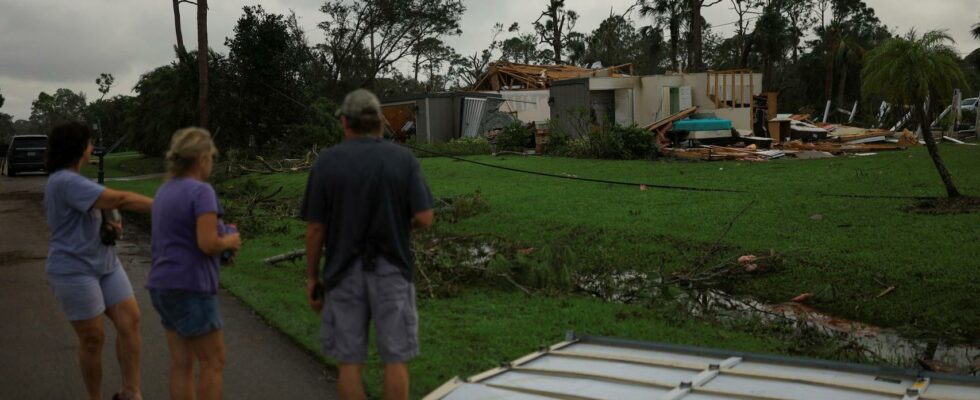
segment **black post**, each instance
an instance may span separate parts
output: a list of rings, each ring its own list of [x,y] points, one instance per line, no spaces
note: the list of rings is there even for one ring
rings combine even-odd
[[[100,185],[104,185],[104,172],[105,144],[104,144],[100,121],[96,123],[96,128],[99,133],[99,147],[103,148],[99,153],[99,157],[98,182]]]

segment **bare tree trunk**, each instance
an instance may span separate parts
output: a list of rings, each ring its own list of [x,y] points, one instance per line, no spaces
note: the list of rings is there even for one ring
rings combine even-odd
[[[825,76],[824,99],[826,101],[831,101],[833,94],[832,90],[833,86],[834,68],[836,63],[837,43],[833,37],[829,37],[828,40],[825,57]]]
[[[555,27],[553,33],[553,43],[554,61],[557,66],[562,64],[561,50],[562,52],[562,43],[561,36],[562,24],[559,24],[557,8],[554,16],[554,25]]]
[[[181,21],[180,12],[179,8],[180,0],[173,0],[173,9],[175,25],[178,57],[182,63],[187,61],[187,52],[184,43],[183,39]]]
[[[690,6],[691,18],[689,22],[690,30],[688,38],[688,69],[692,72],[703,72],[704,69],[702,53],[703,42],[701,9],[703,0],[690,0]]]
[[[672,16],[671,18],[669,30],[670,30],[670,54],[673,71],[680,72],[680,69],[678,57],[678,51],[680,36],[680,30],[678,18],[677,16]]]
[[[837,106],[842,108],[845,104],[845,102],[844,95],[845,97],[846,84],[848,76],[848,66],[846,61],[843,61],[840,70],[840,80],[838,89],[837,100]]]
[[[961,196],[954,183],[951,176],[942,159],[939,153],[938,147],[930,128],[930,124],[926,107],[916,106],[915,108],[919,123],[920,130],[925,141],[928,152],[943,182],[949,198],[953,198]]]
[[[744,41],[742,51],[740,58],[739,68],[747,68],[749,63],[749,58],[752,51],[753,43],[751,39]]]
[[[209,120],[207,99],[208,101],[208,50],[207,27],[207,0],[198,0],[197,20],[198,36],[198,47],[199,97],[198,101],[199,117],[199,125],[203,128],[207,128]]]

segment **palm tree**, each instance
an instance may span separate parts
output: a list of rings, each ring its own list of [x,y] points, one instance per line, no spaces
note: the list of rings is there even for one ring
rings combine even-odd
[[[668,27],[669,31],[670,58],[672,71],[680,71],[680,66],[678,58],[679,48],[679,43],[681,39],[681,28],[685,24],[687,0],[642,0],[637,4],[641,4],[640,15],[644,17],[653,17],[657,20],[658,24],[662,23]]]
[[[964,88],[968,86],[957,61],[956,52],[950,45],[956,42],[944,31],[930,31],[919,37],[913,29],[903,38],[893,38],[879,45],[868,54],[862,73],[862,93],[864,97],[878,97],[894,104],[909,104],[914,108],[913,122],[917,122],[925,140],[929,154],[945,186],[949,198],[961,196],[951,177],[939,153],[937,144],[930,131],[932,116],[929,109],[929,104],[950,97],[955,87]]]
[[[971,30],[971,32],[975,39],[980,39],[980,23],[976,23],[978,24],[974,24]]]

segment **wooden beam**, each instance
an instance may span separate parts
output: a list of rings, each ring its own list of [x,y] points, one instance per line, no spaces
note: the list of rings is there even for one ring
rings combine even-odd
[[[735,108],[735,95],[736,89],[735,91],[736,85],[736,76],[732,74],[732,84],[731,99],[732,99],[730,108],[733,109]]]
[[[681,111],[676,114],[669,116],[644,127],[645,130],[651,131],[655,131],[662,127],[675,121],[680,120],[685,118],[691,114],[697,111],[698,107],[694,106],[687,109]]]
[[[718,82],[718,76],[719,75],[715,74],[714,79],[714,96],[713,100],[714,102],[715,108],[719,108],[718,101],[719,97]]]
[[[706,87],[705,92],[709,99],[711,98],[710,83],[712,75],[712,72],[708,71],[710,72],[707,72]]]
[[[744,73],[739,75],[740,76],[739,91],[739,106],[741,107],[745,104],[744,101],[744,78],[745,74]]]
[[[724,94],[722,97],[722,103],[723,105],[725,101],[727,101],[728,96],[727,92],[728,90],[727,85],[728,87],[727,82],[728,74],[723,74],[722,77],[722,92],[723,90]]]

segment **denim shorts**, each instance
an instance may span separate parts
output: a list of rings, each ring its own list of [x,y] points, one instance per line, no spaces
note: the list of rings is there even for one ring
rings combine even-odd
[[[66,315],[70,321],[79,321],[91,319],[105,312],[107,308],[133,297],[134,293],[128,277],[122,266],[117,261],[117,266],[110,272],[102,275],[81,273],[67,274],[48,273],[48,282]]]
[[[407,361],[419,355],[418,334],[418,319],[414,286],[402,273],[401,269],[380,256],[373,271],[366,271],[358,260],[344,274],[339,283],[325,293],[325,302],[322,315],[321,338],[324,354],[343,363],[361,364],[366,361],[368,354],[369,323],[374,322],[378,351],[383,363],[399,363]]]
[[[162,325],[165,329],[174,331],[182,337],[194,337],[204,335],[222,328],[223,322],[220,317],[217,296],[212,294],[190,292],[186,291],[166,290],[158,290],[150,289],[150,294],[153,306],[160,316]]]

